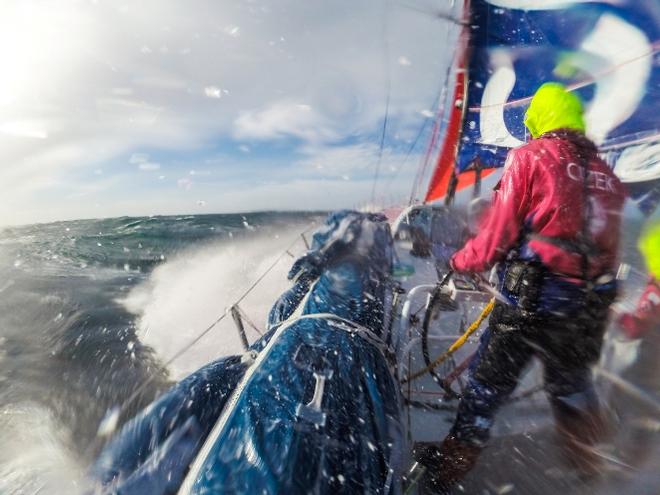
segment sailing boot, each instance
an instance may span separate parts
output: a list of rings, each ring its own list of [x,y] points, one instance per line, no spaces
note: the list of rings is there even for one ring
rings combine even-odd
[[[413,452],[415,459],[427,469],[426,484],[434,493],[441,495],[450,495],[453,486],[460,482],[474,466],[482,450],[481,446],[459,440],[450,435],[443,442],[439,449],[434,445],[428,445]]]

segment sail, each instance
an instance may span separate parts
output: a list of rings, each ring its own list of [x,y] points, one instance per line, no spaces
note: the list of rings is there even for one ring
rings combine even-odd
[[[471,0],[469,7],[469,18],[463,38],[468,41],[464,54],[467,64],[458,57],[456,83],[462,83],[463,92],[455,91],[453,100],[456,111],[451,114],[443,147],[426,196],[426,202],[438,199],[452,189],[452,175],[454,191],[470,185],[478,175],[484,176],[486,170],[502,166],[508,150],[525,142],[527,137],[523,119],[527,104],[538,87],[545,81],[559,81],[578,93],[586,103],[587,134],[598,144],[605,158],[622,180],[627,183],[633,196],[660,197],[660,142],[657,116],[660,111],[660,67],[657,62],[660,45],[660,5],[653,0],[572,1],[564,0]],[[455,124],[459,130],[451,132]],[[458,113],[458,124],[453,120]]]

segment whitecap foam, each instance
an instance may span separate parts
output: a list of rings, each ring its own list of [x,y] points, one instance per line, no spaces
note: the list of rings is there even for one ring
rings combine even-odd
[[[70,495],[84,492],[87,487],[84,476],[84,468],[67,449],[70,442],[66,430],[62,429],[47,410],[34,404],[8,405],[0,410],[0,490],[4,494],[32,494],[41,493]]]

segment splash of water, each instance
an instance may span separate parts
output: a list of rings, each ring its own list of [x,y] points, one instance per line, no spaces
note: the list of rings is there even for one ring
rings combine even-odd
[[[0,494],[34,494],[38,493],[65,494],[69,495],[83,492],[86,488],[83,463],[77,459],[69,448],[71,441],[49,411],[34,404],[9,405],[0,410],[3,427],[0,431]]]
[[[138,334],[142,342],[152,347],[164,362],[192,340],[230,307],[233,303],[275,260],[301,231],[301,227],[289,227],[274,235],[263,232],[227,243],[216,243],[191,249],[179,254],[154,270],[147,281],[133,289],[122,302],[127,309],[138,316]],[[169,370],[172,378],[179,379],[203,365],[223,355],[241,353],[242,349],[239,337],[230,318],[227,318],[178,360],[172,363]],[[242,303],[241,307],[262,332],[267,314],[274,301],[288,285],[286,277],[292,258],[287,256],[280,261],[273,270]],[[302,239],[291,252],[298,256],[304,249]],[[250,341],[258,337],[257,331],[247,327]]]

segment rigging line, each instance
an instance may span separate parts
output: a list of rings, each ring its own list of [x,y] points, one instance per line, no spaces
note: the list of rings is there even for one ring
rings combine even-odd
[[[396,169],[395,173],[389,178],[386,188],[391,187],[392,182],[397,178],[400,172],[405,166],[410,156],[416,147],[418,142],[430,120],[428,116],[423,122],[416,136],[414,141],[407,151],[402,165]],[[432,13],[431,11],[422,9],[405,4],[399,3],[400,6],[428,15],[432,15],[439,19],[446,20],[461,25],[468,25],[467,21],[461,21],[447,13]],[[444,92],[446,94],[446,88],[455,55],[447,68],[443,86],[439,89],[433,102],[431,108],[437,108]],[[417,188],[415,183],[421,182],[418,178],[420,166],[413,182],[413,189],[411,197],[415,194]],[[448,45],[450,31],[447,28],[447,43]],[[412,199],[409,203],[411,205]]]
[[[444,114],[445,106],[445,100],[447,93],[447,85],[445,81],[445,84],[441,90],[441,95],[440,99],[444,102],[439,106],[431,135],[431,139],[424,155],[421,159],[412,189],[409,199],[408,206],[412,205],[417,194],[422,184],[423,179],[426,175],[429,163],[431,159],[431,155],[436,145],[439,131],[441,126],[442,114]],[[448,67],[448,74],[450,69]]]
[[[383,0],[382,23],[382,30],[383,52],[384,62],[383,66],[386,83],[386,95],[385,116],[384,116],[378,156],[372,187],[371,198],[372,207],[375,202],[376,187],[379,177],[382,160],[388,120],[389,112],[391,89],[391,79],[389,67],[389,61],[390,55],[388,35],[388,18],[389,0]]]
[[[242,302],[257,286],[275,267],[287,254],[300,239],[301,234],[297,234],[294,240],[255,281],[242,294],[234,303],[232,306],[236,306]],[[226,311],[221,315],[197,336],[168,359],[162,366],[166,368],[185,353],[196,344],[224,319],[230,312]],[[145,389],[155,379],[155,375],[151,375],[139,386],[133,392],[122,404],[118,411],[119,416],[125,412],[132,403]],[[303,231],[302,234],[307,232],[313,227],[313,223]]]
[[[438,134],[442,125],[442,120],[446,107],[446,100],[448,89],[448,83],[452,68],[454,64],[455,56],[448,66],[446,72],[445,81],[441,89],[438,101],[439,106],[436,114],[436,118],[428,147],[426,152],[420,162],[416,176],[414,181],[409,200],[409,206],[413,204],[415,197],[419,190],[426,174],[433,150],[437,142]]]
[[[392,186],[392,182],[399,176],[399,172],[405,168],[409,158],[423,134],[426,127],[431,120],[431,117],[426,117],[422,123],[413,142],[410,146],[406,152],[406,155],[403,159],[403,163],[395,170],[393,175],[389,178],[385,186],[388,190]],[[440,90],[434,100],[431,108],[435,108],[438,104],[442,90]]]
[[[454,48],[451,60],[446,69],[444,81],[440,90],[437,104],[436,121],[433,129],[430,143],[425,156],[421,159],[413,184],[409,200],[409,206],[413,204],[414,199],[420,188],[424,177],[428,168],[431,153],[435,144],[439,129],[442,125],[442,121],[446,108],[447,101],[448,85],[452,70],[458,58],[458,48]],[[451,31],[448,25],[446,32],[446,44],[449,45],[450,35]]]
[[[431,117],[426,117],[423,122],[413,142],[407,151],[403,161],[402,165],[396,169],[394,174],[390,177],[386,185],[386,189],[387,188],[391,187],[392,182],[397,178],[401,170],[404,169],[407,162],[410,156],[416,147],[429,122],[431,121]],[[438,105],[441,97],[442,91],[442,87],[437,93],[435,98],[432,104],[431,108],[436,108]]]

